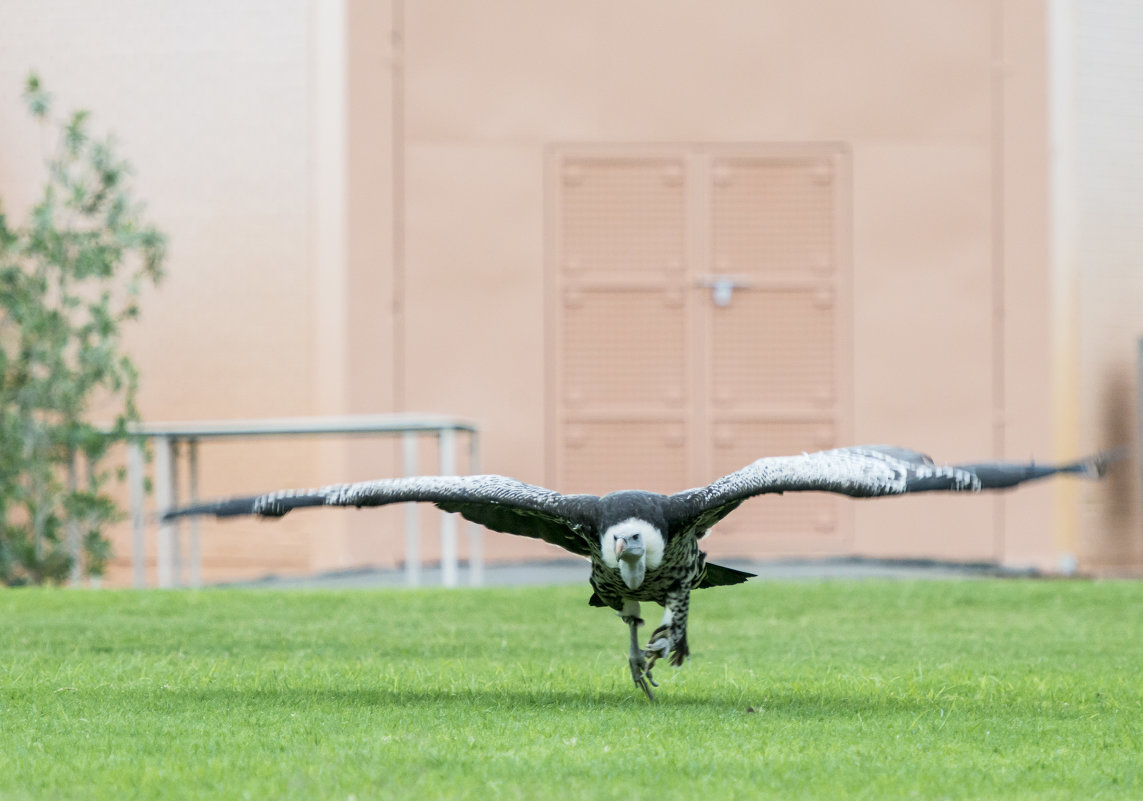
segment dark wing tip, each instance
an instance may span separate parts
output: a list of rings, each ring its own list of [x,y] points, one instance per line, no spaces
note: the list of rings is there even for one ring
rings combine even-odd
[[[257,514],[261,516],[276,517],[284,515],[298,504],[290,504],[266,502],[265,496],[250,496],[220,501],[186,506],[165,511],[160,518],[162,522],[168,522],[182,517],[209,516],[224,518]]]
[[[1097,479],[1105,476],[1111,465],[1126,459],[1130,456],[1130,449],[1124,446],[1106,450],[1079,461],[1076,464],[1084,475]]]
[[[205,516],[229,517],[253,514],[256,496],[244,498],[237,498],[224,501],[201,504],[195,504],[184,507],[166,510],[161,516],[161,522],[168,522],[182,517]]]

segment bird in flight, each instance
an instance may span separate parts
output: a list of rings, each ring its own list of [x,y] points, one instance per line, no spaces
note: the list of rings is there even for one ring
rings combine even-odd
[[[385,479],[302,490],[291,490],[193,505],[165,512],[163,520],[195,515],[279,517],[296,508],[320,506],[365,507],[405,502],[426,502],[497,531],[541,539],[591,560],[591,605],[614,609],[629,628],[630,646],[628,661],[633,682],[653,701],[652,668],[660,658],[680,667],[688,656],[687,620],[691,590],[741,583],[754,575],[708,562],[698,543],[716,524],[752,496],[799,491],[823,491],[861,498],[933,491],[973,492],[1000,489],[1062,473],[1097,479],[1120,454],[1111,451],[1061,465],[993,461],[951,466],[938,465],[921,452],[881,445],[835,449],[792,456],[764,457],[705,486],[666,495],[637,490],[618,491],[603,495],[567,495],[498,475],[436,476]],[[645,646],[640,646],[641,602],[655,602],[664,608],[663,618]]]

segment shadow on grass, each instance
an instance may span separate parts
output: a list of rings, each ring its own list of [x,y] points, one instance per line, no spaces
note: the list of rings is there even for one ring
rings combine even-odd
[[[233,689],[172,691],[189,705],[206,702],[232,707],[237,705],[293,707],[444,709],[452,708],[468,710],[546,709],[578,710],[588,712],[619,707],[650,708],[706,707],[728,703],[714,696],[697,697],[693,694],[673,697],[661,694],[653,704],[638,691],[551,690],[545,689],[478,687],[474,688],[444,688],[437,690],[363,688],[359,689],[263,689],[248,691]]]
[[[866,714],[914,716],[949,706],[950,699],[935,699],[874,692],[858,694],[812,688],[800,689],[781,687],[760,691],[724,687],[696,688],[661,687],[651,703],[639,691],[616,685],[614,689],[587,688],[580,690],[527,687],[478,686],[431,689],[361,687],[357,688],[305,687],[238,688],[218,687],[193,688],[167,687],[142,692],[104,688],[97,691],[79,690],[72,697],[84,703],[161,706],[168,712],[197,714],[205,707],[244,712],[366,710],[423,710],[468,712],[520,710],[553,710],[585,714],[621,708],[631,711],[644,709],[653,714],[679,710],[706,710],[726,712],[757,713],[794,720],[857,718]],[[962,698],[954,702],[962,712],[988,714],[986,702]]]

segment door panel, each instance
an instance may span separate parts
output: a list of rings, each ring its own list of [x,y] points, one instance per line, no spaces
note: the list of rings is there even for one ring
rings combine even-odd
[[[836,381],[834,307],[832,296],[826,289],[765,290],[753,288],[737,290],[728,306],[708,309],[711,316],[711,351],[709,355],[712,402],[716,410],[755,410],[764,417],[766,412],[794,408],[832,415]]]
[[[669,420],[623,419],[612,416],[604,421],[578,420],[567,425],[565,431],[564,476],[561,487],[564,492],[575,493],[605,494],[616,489],[639,488],[651,491],[672,492],[685,486],[687,470],[685,427],[682,422]]]
[[[689,410],[693,405],[684,260],[687,245],[685,160],[682,154],[664,157],[645,155],[566,157],[557,160],[556,237],[557,265],[555,413],[554,430],[557,455],[554,485],[566,492],[605,493],[614,489],[635,487],[668,493],[687,486]]]
[[[633,157],[629,158],[570,158],[561,160],[560,232],[561,266],[563,270],[583,279],[612,279],[642,275],[660,279],[664,270],[677,271],[682,268],[685,243],[684,210],[685,198],[684,163],[682,158]]]
[[[568,290],[563,302],[564,399],[569,411],[605,413],[610,409],[634,407],[648,411],[670,409],[680,415],[686,396],[686,354],[681,296],[658,289],[615,289],[597,288]]]
[[[832,153],[814,157],[732,157],[714,158],[712,167],[711,210],[714,268],[718,272],[804,277],[810,270],[831,270],[835,237],[836,204]]]
[[[761,457],[834,447],[840,412],[837,244],[839,238],[834,153],[784,155],[738,154],[712,157],[710,172],[710,262],[716,285],[719,275],[737,285],[729,295],[713,293],[702,309],[708,334],[706,392],[713,466],[720,476]],[[770,552],[818,552],[840,546],[846,533],[839,523],[837,500],[819,493],[755,499],[723,521],[709,543],[712,552],[723,554]]]

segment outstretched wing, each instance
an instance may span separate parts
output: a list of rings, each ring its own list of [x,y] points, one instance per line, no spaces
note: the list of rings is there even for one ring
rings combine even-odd
[[[278,517],[298,508],[320,506],[363,507],[405,502],[429,502],[446,511],[456,513],[496,531],[541,539],[583,556],[589,556],[597,496],[569,496],[499,475],[438,476],[386,479],[303,490],[290,490],[189,506],[169,511],[162,516],[164,520],[193,515],[224,517],[251,515]]]
[[[704,487],[684,491],[671,496],[668,501],[668,517],[674,527],[685,526],[705,530],[731,512],[746,499],[760,494],[799,491],[824,491],[858,497],[869,497],[931,491],[973,491],[1008,488],[1027,481],[1062,473],[1069,473],[1092,477],[1100,477],[1109,463],[1123,455],[1117,452],[1108,452],[1064,465],[1006,462],[986,462],[949,466],[936,465],[928,455],[907,449],[889,446],[864,446],[843,448],[795,456],[763,458]]]

